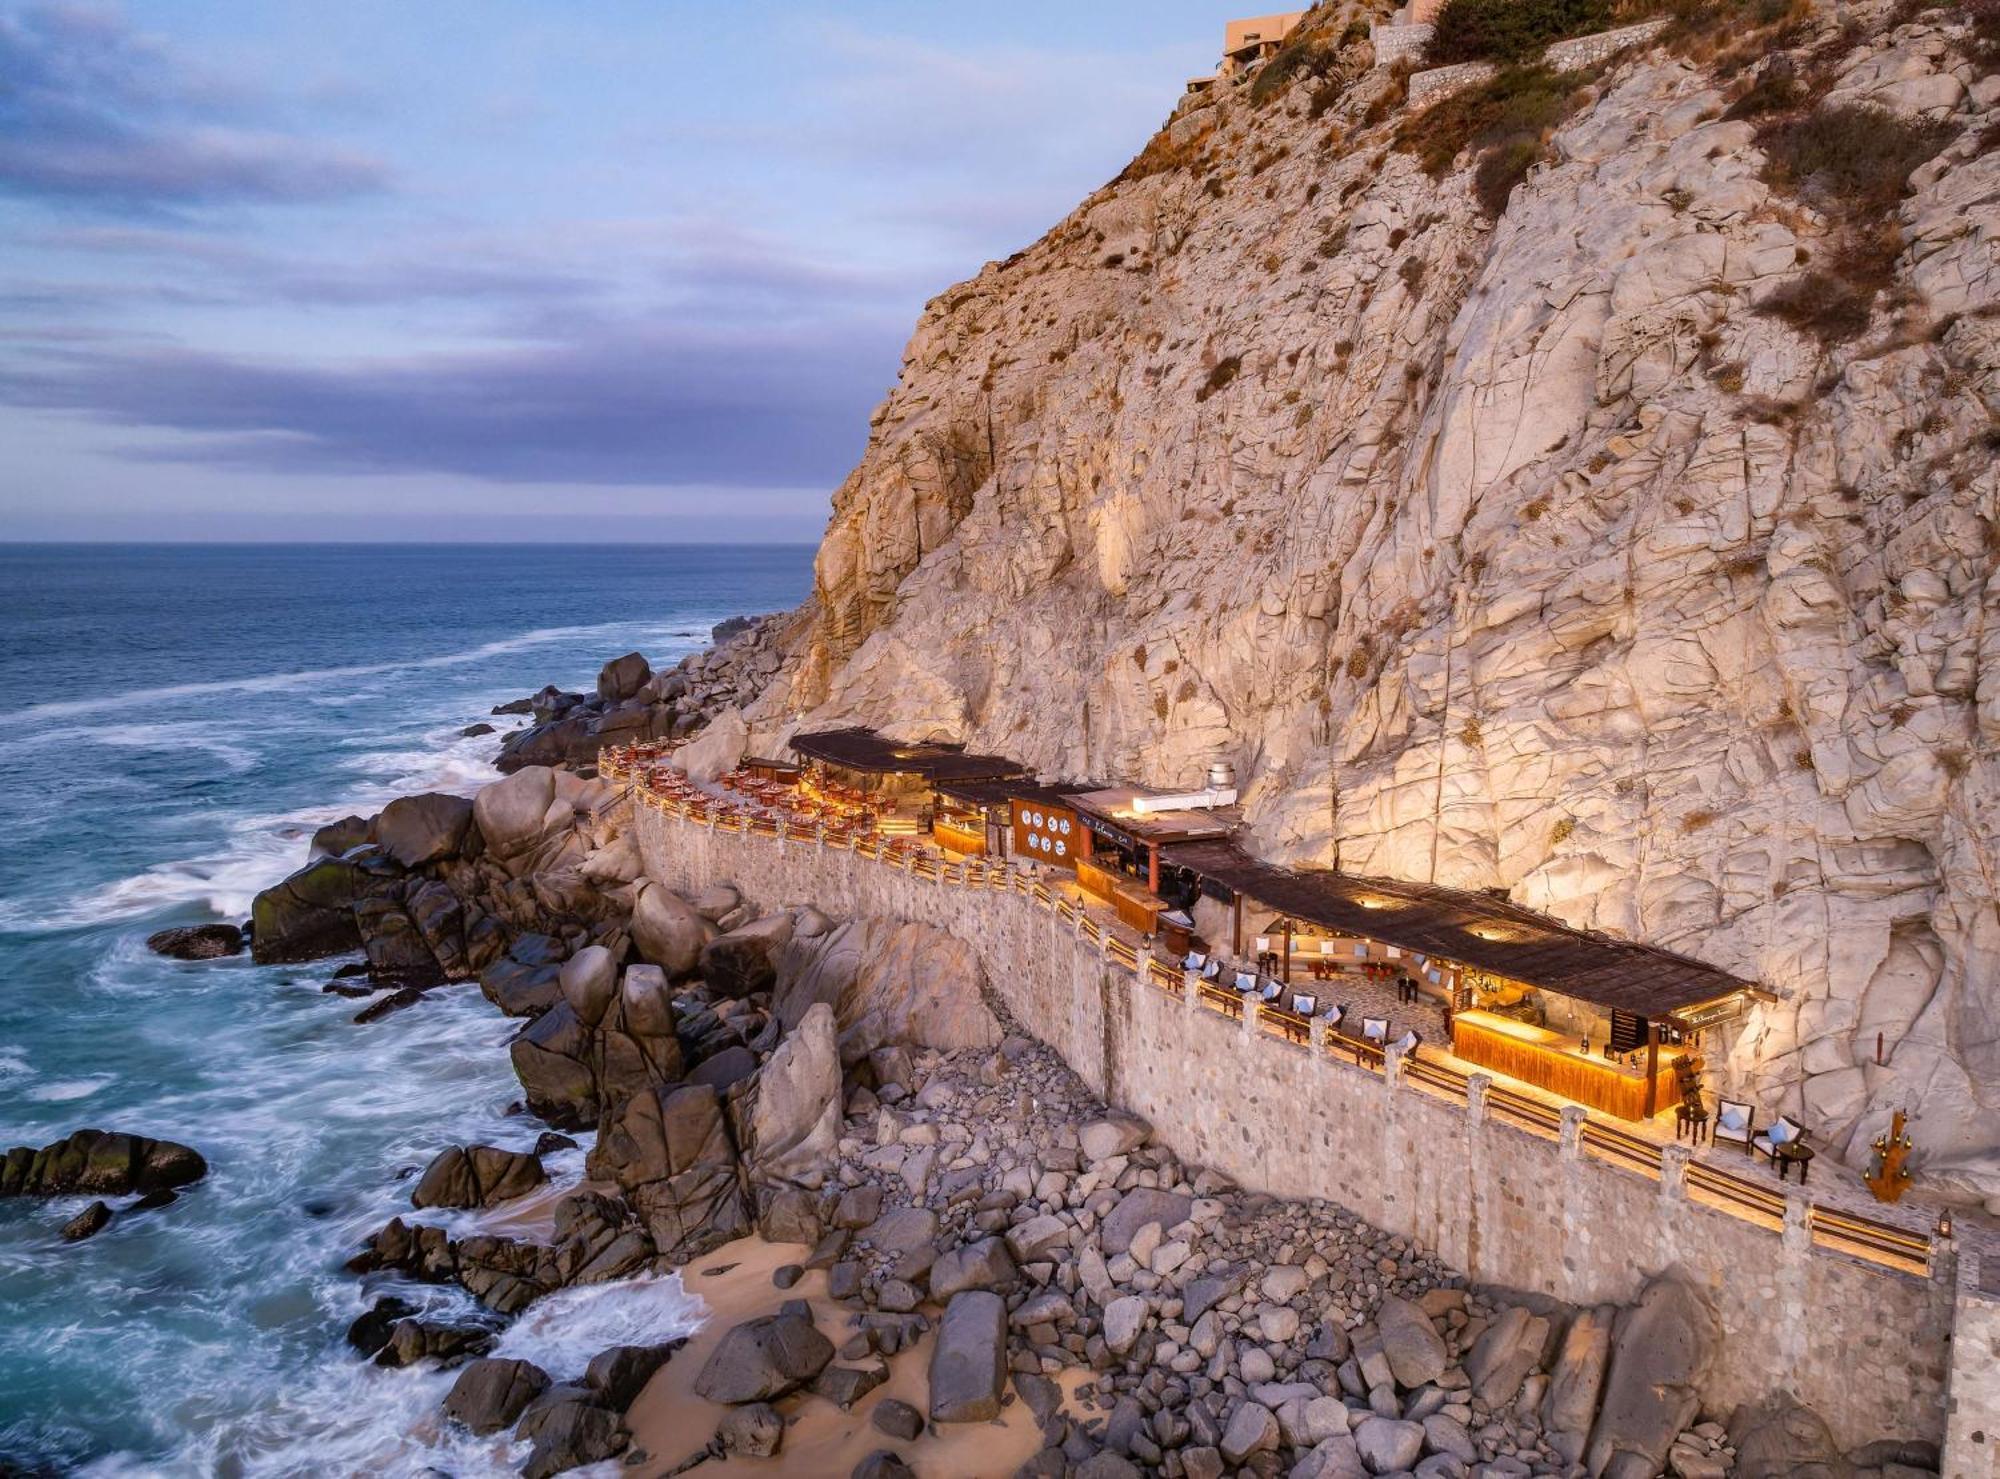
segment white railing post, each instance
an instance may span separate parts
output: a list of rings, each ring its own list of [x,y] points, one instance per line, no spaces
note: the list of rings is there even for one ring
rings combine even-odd
[[[1198,1007],[1200,996],[1200,977],[1198,971],[1184,968],[1182,972],[1182,998],[1184,1007],[1190,1012]]]
[[[1661,1148],[1661,1177],[1659,1193],[1662,1202],[1685,1202],[1687,1189],[1687,1170],[1693,1151],[1686,1145],[1678,1143]]]
[[[1468,1077],[1466,1085],[1466,1103],[1468,1119],[1474,1124],[1483,1124],[1488,1117],[1489,1094],[1493,1081],[1491,1075],[1475,1072]]]
[[[1405,1049],[1395,1043],[1385,1044],[1383,1051],[1383,1071],[1385,1086],[1392,1091],[1400,1089],[1405,1055]]]
[[[1584,1106],[1569,1103],[1560,1109],[1560,1150],[1564,1159],[1573,1161],[1579,1158],[1581,1151],[1581,1128],[1588,1112]]]

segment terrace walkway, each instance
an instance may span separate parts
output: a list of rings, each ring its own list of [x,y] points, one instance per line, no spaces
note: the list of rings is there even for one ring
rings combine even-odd
[[[781,798],[768,793],[755,797],[694,785],[676,770],[655,769],[644,752],[605,751],[598,768],[607,779],[631,782],[639,800],[724,831],[839,849],[947,886],[1025,892],[1153,989],[1185,999],[1192,990],[1199,1019],[1213,1019],[1216,1031],[1256,1030],[1375,1076],[1394,1071],[1402,1085],[1464,1106],[1478,1098],[1480,1111],[1551,1141],[1575,1137],[1581,1153],[1650,1180],[1682,1176],[1688,1198],[1780,1232],[1790,1207],[1804,1206],[1811,1238],[1818,1246],[1904,1273],[1924,1277],[1931,1268],[1941,1205],[1914,1191],[1895,1207],[1876,1202],[1855,1171],[1822,1153],[1801,1202],[1794,1182],[1792,1199],[1761,1155],[1746,1156],[1739,1146],[1676,1142],[1672,1110],[1639,1123],[1592,1116],[1577,1104],[1455,1057],[1446,1044],[1443,1010],[1433,999],[1399,1003],[1393,985],[1348,975],[1333,983],[1299,983],[1299,989],[1351,1006],[1354,1025],[1362,1015],[1388,1017],[1391,1041],[1407,1028],[1418,1032],[1421,1046],[1409,1057],[1336,1033],[1272,1004],[1246,1002],[1235,990],[1192,980],[1175,965],[1149,958],[1144,940],[1068,879],[1036,876],[1042,869],[954,857],[924,840],[882,837],[790,815]],[[1979,1212],[1954,1211],[1955,1235],[1962,1249],[1981,1252],[1990,1267],[2000,1262],[2000,1222]]]

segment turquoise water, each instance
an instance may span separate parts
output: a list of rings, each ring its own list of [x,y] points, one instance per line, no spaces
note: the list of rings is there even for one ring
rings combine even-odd
[[[11,701],[0,744],[0,1145],[40,1144],[83,1126],[137,1130],[194,1144],[211,1162],[209,1179],[172,1207],[129,1216],[75,1247],[55,1235],[85,1200],[0,1201],[0,1462],[143,1474],[488,1472],[505,1457],[427,1430],[446,1378],[362,1367],[344,1348],[344,1325],[365,1306],[361,1283],[338,1267],[361,1235],[407,1205],[402,1173],[451,1140],[530,1144],[538,1125],[503,1112],[518,1093],[503,1048],[512,1028],[469,987],[446,989],[376,1025],[354,1025],[355,1003],[319,990],[334,967],[167,962],[144,951],[144,935],[169,924],[245,917],[253,893],[299,864],[314,826],[414,789],[470,790],[489,778],[498,737],[459,738],[492,707],[552,681],[587,689],[603,659],[637,647],[659,664],[705,645],[714,621],[796,604],[810,586],[806,548],[238,547],[0,547],[0,676]],[[676,1282],[581,1298],[516,1336],[528,1352],[602,1346],[688,1318]],[[551,1164],[574,1177],[580,1151]]]

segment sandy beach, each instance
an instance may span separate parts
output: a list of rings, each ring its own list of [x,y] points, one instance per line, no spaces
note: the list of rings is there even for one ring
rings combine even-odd
[[[774,1404],[787,1420],[779,1454],[765,1459],[733,1457],[708,1461],[696,1471],[705,1479],[723,1475],[844,1475],[878,1448],[894,1450],[921,1475],[1007,1476],[1040,1449],[1040,1439],[1031,1411],[1009,1390],[1001,1417],[993,1422],[929,1427],[915,1441],[900,1443],[874,1428],[869,1417],[876,1405],[892,1397],[925,1411],[932,1334],[890,1360],[891,1379],[844,1412],[825,1399],[804,1391]],[[808,1299],[818,1328],[838,1346],[851,1335],[845,1308],[827,1298],[825,1271],[809,1271],[790,1291],[780,1291],[771,1282],[776,1268],[803,1261],[809,1251],[804,1245],[770,1243],[748,1236],[691,1263],[681,1274],[686,1288],[707,1303],[711,1315],[702,1328],[645,1389],[627,1416],[633,1447],[648,1456],[628,1472],[646,1479],[667,1473],[707,1443],[725,1409],[694,1395],[691,1389],[705,1361],[724,1335],[739,1322],[774,1312],[788,1299]],[[1065,1394],[1074,1393],[1081,1371],[1063,1378]]]

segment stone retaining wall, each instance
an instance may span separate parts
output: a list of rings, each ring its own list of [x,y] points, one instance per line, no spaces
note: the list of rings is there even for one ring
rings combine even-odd
[[[1659,19],[1551,44],[1544,50],[1543,63],[1555,71],[1575,70],[1600,63],[1625,48],[1651,39],[1664,29],[1667,20]],[[1408,81],[1407,104],[1412,107],[1424,106],[1461,89],[1495,76],[1498,68],[1486,62],[1468,62],[1415,73]],[[1412,45],[1398,40],[1390,44],[1404,48],[1385,55],[1378,39],[1376,53],[1378,65],[1422,49],[1428,43],[1431,27],[1386,28],[1398,31],[1424,31],[1424,36]]]
[[[727,880],[766,910],[809,902],[837,915],[877,915],[928,923],[968,942],[1018,1021],[1048,1042],[1103,1099],[1144,1115],[1179,1156],[1283,1196],[1327,1198],[1428,1247],[1475,1279],[1586,1303],[1629,1301],[1652,1273],[1678,1263],[1711,1291],[1728,1337],[1704,1397],[1720,1413],[1744,1399],[1785,1390],[1819,1411],[1845,1448],[1884,1437],[1945,1439],[1948,1383],[1965,1449],[1990,1465],[1946,1470],[1987,1479],[2000,1423],[2000,1366],[1990,1348],[2000,1336],[2000,1298],[1961,1285],[1949,1250],[1930,1277],[1902,1274],[1813,1246],[1803,1193],[1793,1189],[1783,1230],[1762,1226],[1688,1197],[1685,1149],[1668,1147],[1659,1179],[1600,1161],[1580,1145],[1581,1110],[1565,1113],[1560,1140],[1542,1137],[1487,1112],[1484,1076],[1473,1078],[1468,1102],[1455,1102],[1411,1085],[1394,1056],[1380,1074],[1256,1031],[1254,1009],[1241,1025],[1196,1004],[1193,989],[1163,990],[1026,893],[943,882],[844,850],[721,831],[652,806],[639,807],[636,828],[648,876],[681,890]],[[1976,1370],[1951,1370],[1954,1317],[1985,1321]]]

